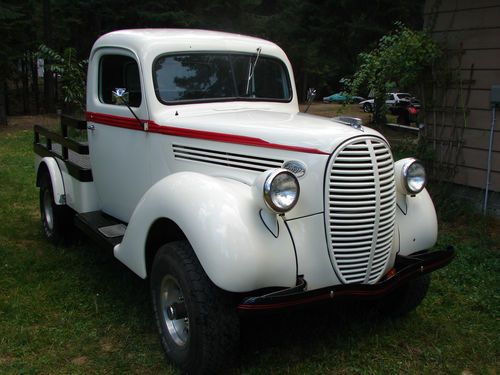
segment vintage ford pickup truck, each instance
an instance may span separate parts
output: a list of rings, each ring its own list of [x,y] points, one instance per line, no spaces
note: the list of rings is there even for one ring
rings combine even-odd
[[[395,162],[385,137],[352,118],[326,118],[300,113],[292,68],[284,52],[270,41],[233,34],[198,30],[145,29],[115,31],[96,40],[89,59],[86,122],[62,118],[62,134],[35,126],[36,182],[40,189],[40,206],[43,228],[47,238],[58,245],[71,234],[73,225],[99,242],[141,278],[149,278],[153,308],[162,344],[169,358],[186,373],[213,373],[230,364],[237,351],[239,336],[239,313],[278,309],[345,296],[377,298],[390,314],[403,314],[417,307],[427,293],[430,272],[447,264],[453,258],[453,249],[430,251],[437,238],[437,222],[434,206],[425,188],[426,177],[423,165],[412,157]],[[69,126],[86,129],[88,143],[68,138]]]

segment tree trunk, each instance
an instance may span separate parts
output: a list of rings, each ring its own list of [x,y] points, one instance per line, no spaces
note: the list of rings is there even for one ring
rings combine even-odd
[[[53,75],[50,69],[50,60],[46,59],[44,65],[44,92],[45,112],[55,112],[54,87],[54,82]],[[51,11],[51,7],[50,0],[43,0],[43,25],[44,43],[48,46],[53,48],[52,37],[52,30]]]
[[[7,125],[7,121],[6,100],[6,93],[5,88],[6,90],[6,84],[5,79],[4,77],[0,77],[0,126],[5,126]]]
[[[31,57],[30,62],[31,66],[32,84],[32,91],[34,98],[35,110],[35,114],[39,114],[40,110],[39,95],[38,78],[37,59],[35,54],[31,53]]]
[[[29,62],[28,62],[26,54],[24,54],[22,60],[22,76],[21,80],[22,84],[22,94],[23,110],[23,114],[29,114],[30,110],[29,99],[29,70],[28,68]]]
[[[385,100],[385,96],[381,97],[376,96],[374,99],[373,120],[374,123],[379,124],[385,124],[387,123],[386,112]]]

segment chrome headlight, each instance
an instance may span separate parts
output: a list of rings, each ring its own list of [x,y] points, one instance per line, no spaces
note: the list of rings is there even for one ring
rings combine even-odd
[[[283,169],[276,169],[267,175],[263,185],[264,201],[269,208],[276,213],[283,213],[291,210],[296,204],[298,200],[300,192],[300,188],[299,183],[295,175],[287,170]]]
[[[396,162],[396,175],[399,180],[397,182],[402,193],[407,194],[416,194],[422,191],[425,186],[427,181],[426,174],[424,167],[421,162],[415,159],[411,158],[407,158]]]

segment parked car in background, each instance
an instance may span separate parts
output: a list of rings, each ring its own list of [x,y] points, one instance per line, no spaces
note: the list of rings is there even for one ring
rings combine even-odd
[[[358,96],[352,96],[344,94],[339,92],[340,93],[335,93],[323,98],[323,102],[326,103],[358,103],[365,100],[365,98]]]
[[[386,100],[386,105],[388,109],[392,114],[397,114],[393,112],[398,105],[398,104],[402,102],[407,105],[411,104],[411,105],[417,109],[421,107],[420,101],[408,93],[387,93]],[[374,107],[374,98],[370,99],[359,102],[360,107],[362,108],[364,112],[372,112]]]

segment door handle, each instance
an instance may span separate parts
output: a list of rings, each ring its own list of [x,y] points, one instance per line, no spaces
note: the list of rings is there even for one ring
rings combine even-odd
[[[87,129],[93,131],[95,130],[95,125],[91,124],[89,125],[87,125]]]

